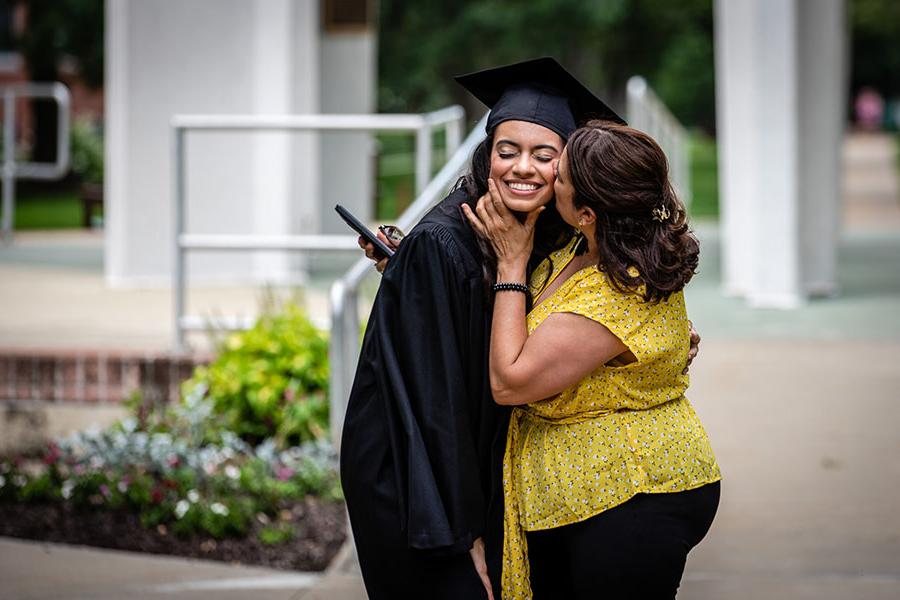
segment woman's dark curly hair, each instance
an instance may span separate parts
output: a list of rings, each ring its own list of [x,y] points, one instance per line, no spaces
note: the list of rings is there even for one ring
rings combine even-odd
[[[698,267],[699,244],[689,229],[685,208],[676,196],[669,180],[667,160],[661,148],[649,135],[632,128],[607,121],[591,121],[570,136],[567,147],[569,174],[575,191],[573,202],[576,208],[589,207],[597,216],[596,238],[600,254],[598,269],[606,273],[615,289],[624,292],[636,292],[644,285],[643,298],[649,302],[658,302],[683,289]]]
[[[553,252],[564,246],[571,238],[573,232],[571,227],[565,223],[556,208],[554,198],[541,213],[536,225],[534,244],[527,270],[528,279],[537,266]],[[476,147],[472,157],[470,171],[459,179],[454,186],[453,190],[463,189],[473,210],[479,198],[488,192],[487,182],[490,174],[491,156],[495,131],[491,131],[483,141]],[[497,260],[496,255],[490,243],[476,236],[483,255],[483,266],[485,279],[489,286],[496,281]]]

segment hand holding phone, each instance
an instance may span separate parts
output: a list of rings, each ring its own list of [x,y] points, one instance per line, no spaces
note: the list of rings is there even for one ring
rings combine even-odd
[[[390,248],[374,233],[345,208],[339,204],[334,207],[336,211],[348,225],[360,235],[366,242],[373,245],[376,251],[383,258],[391,258],[395,252]]]

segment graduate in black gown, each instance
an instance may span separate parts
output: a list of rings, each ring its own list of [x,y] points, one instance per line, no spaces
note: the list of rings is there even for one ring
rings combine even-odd
[[[344,422],[341,446],[341,477],[363,577],[370,598],[488,598],[488,591],[475,565],[484,559],[495,599],[499,600],[503,508],[502,466],[509,409],[493,403],[488,370],[493,274],[488,246],[479,241],[460,210],[461,202],[474,206],[487,189],[487,178],[501,179],[495,164],[514,150],[498,148],[493,137],[497,127],[506,122],[533,124],[557,141],[558,153],[577,123],[589,118],[622,120],[552,59],[543,58],[459,77],[458,81],[492,109],[487,126],[488,136],[473,155],[472,171],[405,237],[386,267],[369,319]],[[570,239],[571,234],[551,205],[540,217],[536,234],[534,264]],[[552,152],[547,148],[530,166],[528,156],[509,172],[534,170],[514,177],[530,181],[552,199],[552,180],[541,179],[541,173],[552,172]],[[515,193],[527,199],[530,189],[526,181]]]

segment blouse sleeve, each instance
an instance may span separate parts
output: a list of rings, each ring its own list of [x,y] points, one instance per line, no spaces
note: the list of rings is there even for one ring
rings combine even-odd
[[[638,293],[624,293],[613,288],[604,274],[598,271],[593,271],[581,278],[554,312],[567,312],[580,315],[599,323],[608,329],[636,354],[638,349],[632,346],[633,339],[647,319],[649,307]]]

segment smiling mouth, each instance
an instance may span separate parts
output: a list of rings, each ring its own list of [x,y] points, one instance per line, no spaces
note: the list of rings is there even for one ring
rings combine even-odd
[[[535,183],[519,182],[506,182],[507,187],[513,191],[517,193],[530,194],[540,189],[541,185]]]

